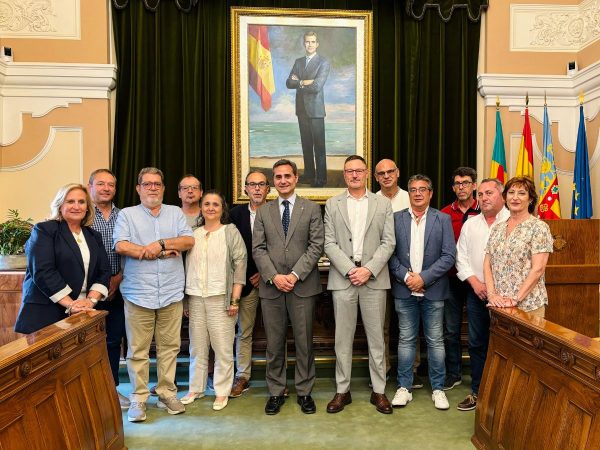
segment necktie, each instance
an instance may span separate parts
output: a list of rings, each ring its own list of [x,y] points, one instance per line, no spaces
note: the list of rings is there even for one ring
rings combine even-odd
[[[305,69],[307,67],[310,62],[311,58],[306,57],[305,65]]]
[[[289,207],[290,203],[288,200],[283,200],[282,205],[283,203],[284,209],[282,217],[282,223],[285,237],[286,236],[287,237],[288,230],[290,222],[290,211]]]

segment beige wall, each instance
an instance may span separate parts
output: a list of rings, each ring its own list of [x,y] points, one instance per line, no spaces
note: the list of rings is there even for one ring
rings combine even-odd
[[[105,92],[96,87],[97,82],[90,78],[90,85],[86,86],[86,69],[111,65],[111,43],[109,17],[109,1],[80,0],[79,20],[80,39],[56,39],[43,33],[38,37],[0,37],[0,45],[12,47],[14,56],[14,64],[8,63],[4,69],[8,75],[17,70],[30,70],[33,62],[42,75],[48,73],[49,81],[53,70],[57,70],[76,79],[78,86],[57,87],[55,93],[44,93],[42,100],[34,88],[29,95],[20,93],[8,99],[3,99],[3,128],[9,128],[14,131],[13,123],[20,124],[21,131],[16,140],[3,139],[4,145],[0,145],[0,222],[5,217],[8,209],[19,209],[23,215],[38,221],[48,216],[50,202],[59,186],[72,182],[86,182],[89,172],[100,167],[109,167],[112,143],[111,124],[112,110],[110,89],[107,85]],[[32,114],[41,101],[50,106],[40,114]],[[10,83],[27,83],[26,77],[14,76]],[[76,13],[72,11],[53,11],[62,14]],[[93,94],[87,94],[88,86],[93,86]],[[75,5],[77,2],[62,2],[66,5]]]

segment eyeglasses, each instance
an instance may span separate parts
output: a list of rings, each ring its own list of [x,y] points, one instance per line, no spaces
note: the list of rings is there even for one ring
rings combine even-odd
[[[267,186],[269,184],[265,182],[248,182],[244,184],[247,185],[245,186],[252,188],[257,188],[255,187],[263,188]]]
[[[458,188],[463,187],[461,188],[466,188],[473,184],[473,182],[471,181],[465,181],[459,182],[457,181],[453,183],[453,186]]]
[[[145,189],[150,189],[152,188],[159,189],[164,186],[162,182],[144,182],[140,185]]]
[[[353,173],[357,175],[361,175],[366,172],[366,169],[344,169],[344,172],[348,175],[352,175]]]
[[[391,170],[375,172],[377,173],[375,174],[380,177],[390,176],[395,173],[397,169],[389,169]]]
[[[414,194],[418,192],[422,194],[430,190],[429,188],[425,187],[421,187],[417,188],[409,188],[408,191],[409,193]]]
[[[183,185],[185,186],[180,186],[180,190],[186,191],[191,189],[193,191],[198,191],[200,190],[200,186],[198,185]]]

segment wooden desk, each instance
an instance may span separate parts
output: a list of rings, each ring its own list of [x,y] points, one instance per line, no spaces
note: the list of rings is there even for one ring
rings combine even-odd
[[[0,346],[8,343],[25,335],[17,333],[13,330],[21,303],[22,291],[22,287],[25,271],[0,271]]]
[[[541,449],[548,450],[597,449],[600,443],[600,342],[548,321],[512,308],[508,309],[492,309],[490,343],[475,416],[475,431],[471,441],[478,449]]]
[[[124,448],[124,438],[122,416],[108,360],[104,318],[107,313],[103,311],[92,311],[70,317],[50,326],[0,347],[0,442],[0,447],[14,449],[119,449]]]

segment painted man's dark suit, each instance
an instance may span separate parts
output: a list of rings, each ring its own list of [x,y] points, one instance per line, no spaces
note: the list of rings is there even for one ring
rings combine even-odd
[[[327,180],[326,150],[325,139],[324,116],[326,116],[323,89],[330,71],[330,62],[316,53],[307,65],[305,57],[297,58],[286,82],[287,89],[296,89],[296,114],[298,118],[304,161],[304,170],[303,179],[313,184],[320,187],[326,184]],[[299,83],[303,80],[313,80],[312,84],[303,86]],[[294,74],[299,80],[291,79]]]

